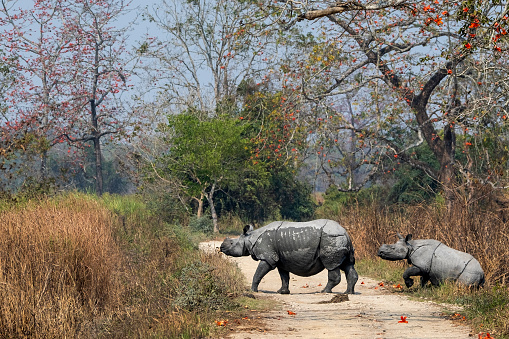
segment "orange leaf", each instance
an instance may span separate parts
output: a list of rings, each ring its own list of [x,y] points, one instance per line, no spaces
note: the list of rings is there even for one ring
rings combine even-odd
[[[223,320],[219,321],[216,321],[216,325],[219,326],[226,326],[226,325],[228,322],[228,320]]]
[[[381,281],[378,285],[382,287],[384,286],[384,283],[382,282]]]
[[[322,286],[322,284],[320,283],[316,286]]]
[[[306,283],[305,285],[300,288],[307,288],[310,286]]]
[[[296,315],[296,313],[289,310],[287,310],[288,314],[291,315]]]
[[[361,283],[362,285],[365,284],[363,281]]]
[[[401,316],[401,320],[397,322],[400,323],[408,323],[407,319],[406,321],[407,317],[405,316]]]

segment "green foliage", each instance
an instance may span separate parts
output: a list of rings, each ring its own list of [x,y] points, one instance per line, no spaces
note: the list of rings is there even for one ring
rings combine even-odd
[[[247,179],[234,185],[230,185],[224,189],[218,195],[219,202],[216,206],[220,214],[234,213],[247,222],[256,222],[261,223],[267,220],[278,220],[282,219],[298,221],[308,220],[312,218],[316,207],[311,197],[311,186],[302,182],[297,179],[295,174],[289,167],[280,167],[277,169],[272,169],[267,172],[268,179],[263,181],[259,180],[251,180]]]
[[[276,202],[280,207],[280,213],[283,219],[298,221],[302,221],[311,219],[314,213],[316,207],[311,198],[312,189],[310,185],[302,182],[297,179],[292,171],[288,169],[283,169],[280,171],[273,171],[270,179],[271,187]]]
[[[387,193],[385,188],[381,186],[377,185],[362,189],[357,192],[342,192],[331,186],[325,193],[323,204],[317,208],[316,215],[321,216],[340,215],[344,209],[349,208],[352,206],[368,206],[375,202],[379,201],[382,197],[386,196]]]
[[[405,204],[420,203],[434,198],[439,187],[438,183],[422,170],[411,166],[406,163],[396,169],[393,175],[393,179],[397,181],[389,189],[387,202],[392,204],[401,203]],[[423,163],[428,164],[431,168],[438,169],[439,165],[430,149],[427,145],[422,145],[415,149],[412,158]]]
[[[447,282],[436,287],[430,287],[420,288],[419,286],[413,287],[410,291],[412,296],[441,303],[447,303],[460,305],[463,309],[461,312],[473,325],[479,332],[489,332],[497,338],[509,338],[509,328],[506,323],[509,318],[509,292],[506,287],[496,285],[475,290],[470,289],[463,287],[451,282]]]
[[[222,281],[218,276],[213,274],[214,268],[208,264],[197,261],[189,264],[182,269],[178,277],[178,286],[176,290],[176,295],[173,306],[191,311],[201,309],[207,309],[218,310],[227,308],[231,308],[232,304],[231,300],[228,296],[229,290],[227,281]]]
[[[159,163],[164,166],[166,175],[177,177],[182,183],[189,197],[195,197],[208,190],[211,185],[233,181],[242,179],[247,172],[256,171],[259,166],[254,166],[250,159],[251,154],[248,142],[244,137],[246,126],[237,119],[226,116],[222,116],[201,120],[194,114],[188,113],[168,117],[168,125],[163,127],[166,134],[165,142],[170,146],[169,152],[158,159]]]
[[[458,300],[463,305],[469,318],[474,319],[475,324],[481,327],[495,330],[495,334],[497,338],[509,338],[509,327],[506,325],[509,318],[509,292],[506,287],[498,286],[493,286],[493,287],[480,290],[474,293],[467,294]]]
[[[192,216],[189,221],[189,226],[192,231],[205,233],[209,234],[213,232],[213,223],[210,217],[206,215],[199,218],[196,216]]]

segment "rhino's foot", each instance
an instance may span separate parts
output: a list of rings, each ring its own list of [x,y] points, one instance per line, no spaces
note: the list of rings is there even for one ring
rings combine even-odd
[[[282,294],[290,294],[290,292],[288,288],[280,288],[277,292],[277,293]]]
[[[413,279],[409,278],[406,278],[405,281],[405,286],[406,284],[407,288],[411,288],[409,287],[413,286],[414,282]]]
[[[330,288],[326,288],[328,287],[324,288],[321,292],[322,293],[332,293],[332,289]]]
[[[256,287],[251,287],[251,291],[254,292],[258,292],[258,288]]]
[[[353,294],[351,295],[355,294],[354,290],[348,290],[348,289],[343,293],[346,294]]]

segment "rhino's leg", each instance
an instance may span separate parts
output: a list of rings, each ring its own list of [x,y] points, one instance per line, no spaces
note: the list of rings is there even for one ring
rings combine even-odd
[[[422,287],[424,287],[430,279],[430,276],[427,274],[422,274],[420,281],[421,288]]]
[[[355,269],[353,264],[349,264],[342,268],[345,273],[346,278],[347,282],[347,290],[344,292],[347,294],[354,294],[354,288],[356,283],[358,279],[358,275]]]
[[[265,260],[261,260],[253,277],[252,285],[251,290],[254,292],[258,292],[258,287],[263,277],[269,272],[273,269]]]
[[[289,272],[279,267],[278,266],[278,271],[281,278],[282,284],[282,286],[277,292],[281,294],[290,294],[289,287],[289,283],[290,277]]]
[[[332,288],[333,288],[340,283],[341,279],[341,271],[340,267],[336,267],[338,268],[332,270],[328,270],[328,280],[327,284],[323,290],[320,292],[325,293],[332,293]]]
[[[405,270],[403,277],[405,281],[406,286],[409,288],[413,285],[414,281],[409,277],[414,276],[423,276],[423,274],[421,270],[418,267],[412,266]]]

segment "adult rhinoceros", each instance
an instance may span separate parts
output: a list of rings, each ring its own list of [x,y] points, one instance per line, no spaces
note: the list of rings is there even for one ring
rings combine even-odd
[[[392,261],[407,259],[408,263],[413,265],[404,272],[403,277],[407,287],[411,287],[414,283],[410,276],[421,276],[421,286],[424,286],[429,280],[434,287],[447,280],[455,281],[467,286],[477,287],[483,285],[484,281],[484,273],[478,261],[470,254],[456,250],[447,246],[439,241],[431,239],[412,240],[412,235],[408,234],[405,238],[398,233],[399,240],[394,244],[383,244],[378,251],[378,255],[383,259]]]
[[[283,294],[289,294],[289,272],[301,276],[310,276],[321,272],[325,267],[328,271],[328,282],[322,292],[330,293],[335,286],[339,284],[341,277],[340,269],[345,272],[347,283],[346,293],[353,294],[355,284],[358,279],[358,275],[354,267],[355,262],[353,245],[350,238],[345,229],[336,222],[331,220],[322,219],[306,222],[291,222],[277,221],[255,230],[249,225],[245,227],[243,235],[235,239],[225,238],[219,250],[227,255],[237,257],[251,255],[253,259],[260,262],[254,275],[251,288],[253,292],[257,292],[260,281],[270,271],[277,267],[282,281],[282,286],[277,292]]]

